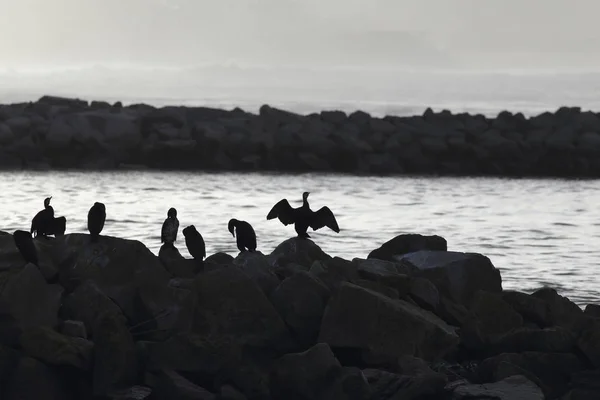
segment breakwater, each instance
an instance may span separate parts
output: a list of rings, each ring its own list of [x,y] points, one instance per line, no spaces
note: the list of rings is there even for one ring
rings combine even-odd
[[[54,169],[69,168],[97,170],[132,168],[232,171],[333,172],[356,174],[412,174],[575,177],[600,177],[600,114],[575,107],[565,107],[531,117],[519,113],[501,112],[494,118],[477,115],[427,111],[422,115],[407,117],[387,116],[381,119],[360,111],[348,114],[337,110],[301,115],[263,105],[256,115],[240,109],[226,110],[201,107],[170,106],[159,108],[143,104],[127,105],[44,96],[37,101],[0,106],[0,169]]]
[[[531,293],[503,290],[501,274],[484,254],[449,251],[446,239],[438,236],[399,235],[363,257],[348,260],[326,254],[314,241],[292,238],[284,241],[270,253],[213,254],[202,262],[183,258],[176,249],[163,248],[156,257],[141,242],[106,236],[91,244],[89,234],[71,234],[53,239],[34,239],[40,265],[26,264],[15,246],[12,235],[2,232],[0,236],[0,397],[7,400],[26,399],[173,399],[320,399],[377,400],[406,399],[559,399],[598,398],[600,394],[600,309],[596,304],[581,308],[549,287]]]

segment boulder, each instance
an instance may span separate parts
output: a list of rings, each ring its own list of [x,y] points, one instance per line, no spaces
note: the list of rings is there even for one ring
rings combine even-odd
[[[1,122],[0,123],[0,145],[6,145],[12,142],[15,138],[15,136],[10,127],[10,126],[5,123]]]
[[[103,396],[115,391],[135,384],[138,372],[138,363],[135,345],[132,337],[122,318],[107,312],[99,316],[93,329],[95,345],[93,371],[93,393],[97,396]]]
[[[383,281],[387,279],[392,279],[400,275],[407,275],[418,271],[417,269],[407,264],[399,264],[394,262],[376,259],[364,259],[354,258],[352,261],[353,266],[361,277],[375,281]]]
[[[344,367],[338,377],[327,388],[321,397],[323,399],[356,400],[371,400],[371,392],[369,384],[363,372],[358,367]]]
[[[288,354],[277,360],[273,367],[270,377],[272,397],[277,398],[284,398],[292,400],[302,400],[325,399],[333,397],[324,397],[327,387],[342,372],[342,368],[329,346],[323,343],[319,343],[303,353]]]
[[[289,349],[292,344],[292,340],[289,331],[275,309],[261,289],[237,267],[229,267],[198,275],[195,282],[195,291],[198,303],[194,317],[193,326],[193,331],[204,336],[214,336],[227,337],[236,342],[242,344],[279,350]]]
[[[418,251],[401,256],[399,263],[408,263],[419,270],[419,275],[428,279],[435,284],[439,292],[455,302],[465,305],[469,304],[477,290],[483,290],[494,293],[500,293],[502,289],[500,272],[494,267],[489,258],[480,254],[442,251]]]
[[[483,399],[508,400],[544,400],[545,398],[541,389],[535,384],[523,376],[516,375],[495,383],[479,384],[465,384],[456,387],[453,392],[452,400]]]
[[[447,251],[447,243],[444,238],[436,235],[429,236],[417,234],[402,234],[386,242],[377,249],[370,252],[367,258],[374,258],[382,260],[394,261],[394,257],[403,255],[409,253],[423,250],[440,251]]]
[[[302,239],[297,237],[293,237],[284,241],[275,248],[271,254],[275,266],[283,266],[292,263],[301,265],[308,268],[316,261],[327,261],[331,259],[319,246],[309,239]]]
[[[0,283],[0,314],[6,313],[13,318],[19,327],[45,326],[56,327],[58,323],[57,317],[62,294],[64,289],[58,285],[51,285],[47,283],[37,267],[32,264],[28,264],[21,268],[14,268],[0,273]]]
[[[30,357],[21,357],[14,370],[6,382],[2,399],[5,400],[20,400],[25,399],[48,400],[64,400],[69,398],[67,385],[61,379],[58,371]]]
[[[24,330],[20,338],[20,343],[23,350],[26,354],[39,360],[48,365],[54,365],[59,366],[68,365],[79,369],[86,370],[90,368],[92,361],[92,353],[94,346],[93,342],[80,338],[75,338],[63,335],[48,327],[32,327]]]
[[[496,354],[505,353],[519,353],[529,351],[533,352],[556,353],[567,353],[574,350],[577,340],[575,336],[569,330],[558,327],[553,328],[538,329],[524,328],[513,330],[498,338],[496,338],[487,350]]]
[[[282,281],[272,294],[270,299],[275,308],[283,320],[287,325],[295,338],[300,344],[307,346],[315,342],[318,336],[321,323],[325,307],[329,298],[330,292],[326,286],[308,273],[302,271],[291,276]]]
[[[545,300],[525,293],[514,291],[503,291],[502,296],[503,300],[509,304],[516,311],[527,321],[534,323],[541,327],[548,327],[552,325],[549,305]]]
[[[273,292],[280,282],[278,278],[272,270],[270,258],[264,255],[260,252],[241,252],[233,261],[233,265],[237,266],[242,271],[260,287],[268,297]]]
[[[549,308],[549,321],[552,326],[560,326],[571,330],[578,333],[587,326],[587,322],[588,318],[584,315],[583,310],[578,306],[567,298],[558,294],[554,289],[545,287],[534,292],[531,296],[541,300],[545,301]]]
[[[371,388],[371,399],[392,400],[398,399],[415,400],[426,398],[442,398],[444,386],[446,382],[444,375],[435,374],[419,375],[414,376],[397,374],[387,371],[375,369],[365,369],[363,372]]]
[[[161,245],[158,256],[166,270],[173,276],[177,278],[189,279],[194,277],[199,271],[198,264],[195,260],[184,258],[176,247],[165,245]]]
[[[586,315],[595,318],[599,318],[600,320],[600,305],[598,304],[589,304],[585,306],[584,314]]]
[[[597,321],[589,327],[583,331],[579,338],[577,343],[578,347],[585,355],[596,368],[600,369],[600,321]]]
[[[87,331],[84,323],[81,321],[65,320],[67,321],[62,321],[60,328],[60,332],[64,335],[75,338],[80,338],[87,339]]]
[[[393,300],[385,296],[350,283],[343,283],[330,300],[323,318],[318,342],[328,343],[332,348],[356,349],[364,354],[386,354],[391,356],[412,355],[428,360],[440,358],[453,350],[458,343],[458,337],[453,328],[434,315],[402,300]]]
[[[183,400],[215,400],[216,396],[212,393],[194,384],[176,372],[171,370],[161,371],[154,374],[150,374],[147,380],[154,396],[159,399],[167,399],[171,398]]]
[[[309,274],[325,284],[330,290],[335,290],[344,282],[353,281],[359,278],[359,276],[356,264],[338,257],[335,257],[329,260],[323,260],[315,261],[310,267]]]

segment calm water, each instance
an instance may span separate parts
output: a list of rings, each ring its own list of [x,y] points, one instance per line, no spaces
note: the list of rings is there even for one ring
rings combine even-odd
[[[580,304],[600,302],[600,181],[522,180],[467,178],[382,178],[323,175],[214,174],[147,171],[110,173],[70,172],[27,172],[1,173],[0,202],[2,206],[2,230],[28,229],[32,217],[42,208],[44,197],[51,195],[56,214],[67,216],[67,232],[85,232],[87,213],[94,200],[106,203],[108,216],[104,234],[140,240],[156,254],[160,246],[160,228],[169,207],[178,208],[180,229],[193,223],[205,238],[208,254],[221,251],[237,254],[234,239],[227,230],[227,221],[233,217],[249,221],[257,231],[259,250],[268,253],[280,242],[295,234],[292,226],[285,227],[277,221],[266,221],[266,214],[274,203],[285,196],[294,207],[300,204],[302,190],[311,191],[310,200],[313,210],[327,204],[336,214],[341,230],[339,235],[325,229],[311,234],[314,240],[328,253],[346,258],[365,257],[371,250],[400,233],[439,234],[447,239],[449,250],[479,252],[489,256],[494,264],[501,269],[505,288],[528,290],[550,285]],[[178,241],[180,251],[188,257],[181,232]]]

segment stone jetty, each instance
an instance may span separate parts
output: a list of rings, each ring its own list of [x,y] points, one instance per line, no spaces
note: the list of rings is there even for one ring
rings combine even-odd
[[[584,310],[549,287],[530,293],[503,290],[501,276],[489,258],[481,254],[451,251],[443,237],[412,234],[395,237],[363,258],[347,260],[324,253],[312,240],[286,239],[270,253],[211,254],[202,264],[182,257],[177,250],[162,248],[157,257],[138,241],[102,236],[98,243],[90,243],[88,235],[75,233],[52,239],[34,239],[39,255],[39,266],[25,264],[9,233],[0,233],[0,398],[4,400],[143,400],[245,400],[341,400],[600,399],[600,306],[590,304]]]
[[[357,174],[408,174],[576,177],[600,177],[600,114],[575,107],[565,107],[528,118],[521,113],[501,112],[494,119],[482,115],[454,114],[448,111],[434,112],[429,109],[419,116],[378,118],[360,111],[349,114],[339,111],[325,111],[308,115],[301,115],[264,105],[256,115],[240,109],[226,110],[201,107],[170,106],[159,108],[143,104],[127,105],[45,96],[34,102],[0,106],[0,169],[60,169],[67,168],[100,170],[142,168],[186,170],[232,171],[333,172]]]

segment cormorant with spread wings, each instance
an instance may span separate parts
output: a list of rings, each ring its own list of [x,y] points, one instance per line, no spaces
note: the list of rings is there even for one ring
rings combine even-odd
[[[306,230],[311,227],[314,231],[326,226],[337,233],[340,231],[338,224],[331,210],[326,205],[316,212],[311,210],[308,201],[309,192],[303,192],[303,203],[301,207],[297,208],[292,208],[286,198],[282,199],[276,204],[267,215],[267,220],[277,218],[285,225],[294,224],[298,237],[305,238],[310,238]]]

